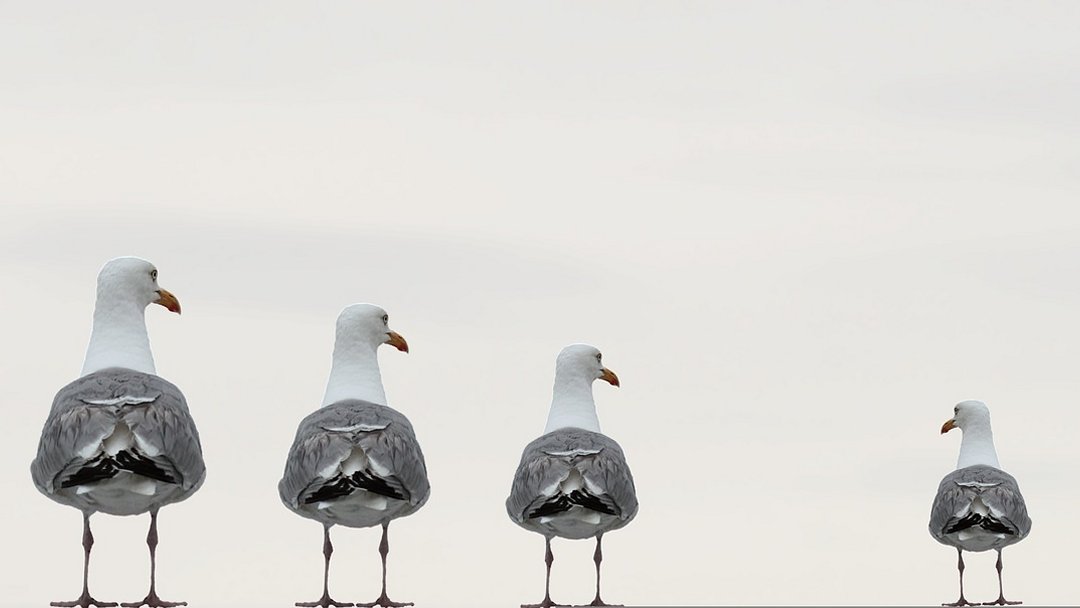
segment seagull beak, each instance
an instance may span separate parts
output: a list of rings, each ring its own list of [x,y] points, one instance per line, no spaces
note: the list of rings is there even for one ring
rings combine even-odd
[[[944,423],[941,429],[941,433],[944,434],[953,429],[956,428],[955,419],[950,419]]]
[[[606,368],[602,368],[601,373],[600,379],[601,379],[616,387],[620,386],[619,380],[616,374],[610,370]]]
[[[159,298],[153,302],[164,307],[168,310],[177,314],[181,314],[181,307],[179,302],[176,297],[165,289],[158,289]]]
[[[401,335],[394,331],[390,331],[388,334],[388,338],[387,343],[401,351],[407,353],[410,351],[407,343]]]

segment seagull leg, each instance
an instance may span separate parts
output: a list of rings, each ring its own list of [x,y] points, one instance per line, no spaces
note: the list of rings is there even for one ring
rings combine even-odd
[[[382,564],[382,592],[378,599],[370,603],[358,603],[354,605],[361,608],[371,608],[375,606],[379,606],[385,608],[402,608],[408,606],[412,606],[413,602],[394,602],[387,597],[386,588],[386,573],[387,575],[386,560],[389,551],[388,540],[388,528],[389,522],[382,523],[382,536],[379,548]]]
[[[330,539],[330,524],[324,524],[324,541],[323,545],[324,565],[324,589],[322,597],[318,600],[314,602],[296,602],[295,606],[307,608],[344,608],[353,606],[353,603],[344,603],[333,600],[328,593],[328,581],[330,560],[333,552],[333,546]]]
[[[1003,566],[1002,561],[1002,553],[1001,548],[997,550],[998,558],[997,556],[996,566],[999,582],[999,596],[996,601],[982,603],[983,606],[1000,605],[1018,605],[1023,603],[1020,601],[1009,601],[1005,599],[1003,595],[1002,576],[1002,570]]]
[[[550,597],[550,581],[551,567],[554,560],[553,554],[551,550],[550,537],[545,537],[546,542],[545,561],[546,567],[545,598],[540,604],[522,604],[520,608],[550,608],[554,606],[562,606],[552,601]]]
[[[587,606],[598,607],[620,607],[623,605],[614,605],[605,603],[601,598],[600,591],[600,576],[602,557],[602,551],[601,546],[602,538],[602,534],[598,534],[596,538],[597,542],[593,558],[596,569],[596,594],[594,600]]]
[[[158,543],[157,527],[156,523],[158,510],[155,508],[150,511],[151,521],[146,541],[150,551],[150,587],[147,595],[142,601],[121,603],[120,606],[124,608],[139,608],[144,605],[153,608],[175,608],[179,606],[186,606],[187,602],[172,602],[161,600],[156,593],[155,581],[156,577],[156,547]]]
[[[960,585],[960,597],[958,601],[954,603],[943,603],[942,606],[949,607],[972,606],[979,605],[965,600],[963,592],[963,573],[965,568],[962,556],[962,551],[958,546],[958,565]]]
[[[76,607],[85,608],[89,608],[89,606],[96,606],[99,608],[107,608],[116,607],[118,604],[114,602],[102,602],[97,600],[90,595],[88,589],[88,572],[90,555],[94,540],[89,523],[90,513],[84,512],[84,521],[82,543],[84,550],[84,557],[83,588],[81,596],[77,600],[71,601],[58,601],[49,603],[51,606],[61,608],[72,608]]]

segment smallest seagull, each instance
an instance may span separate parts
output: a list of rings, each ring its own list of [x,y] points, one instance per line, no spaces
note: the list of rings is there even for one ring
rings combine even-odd
[[[638,506],[633,479],[619,443],[601,433],[592,392],[593,381],[600,379],[618,388],[619,378],[602,364],[601,351],[587,344],[574,344],[563,349],[557,358],[552,402],[545,433],[525,447],[506,502],[507,515],[519,526],[544,535],[546,542],[545,561],[547,569],[544,600],[539,604],[522,605],[522,608],[549,608],[556,605],[550,598],[550,576],[553,559],[550,540],[556,536],[569,539],[597,538],[594,559],[596,574],[596,595],[590,606],[610,606],[601,600],[600,589],[601,543],[604,533],[626,526],[637,514]]]
[[[955,406],[953,417],[942,426],[941,434],[960,427],[963,435],[957,469],[944,477],[940,484],[932,507],[929,528],[930,534],[940,543],[956,547],[960,580],[960,596],[957,602],[941,604],[950,607],[980,605],[966,600],[963,593],[964,551],[980,552],[992,549],[997,552],[996,568],[999,581],[999,598],[981,605],[1016,605],[1021,601],[1007,601],[1004,597],[1001,579],[1002,565],[1002,549],[1027,537],[1031,527],[1025,503],[1015,478],[1001,469],[997,457],[992,434],[989,409],[981,401],[963,401]]]

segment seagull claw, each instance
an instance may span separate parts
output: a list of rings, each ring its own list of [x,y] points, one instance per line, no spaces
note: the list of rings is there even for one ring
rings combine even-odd
[[[120,607],[125,608],[140,608],[144,606],[151,608],[177,608],[183,606],[187,606],[187,602],[173,602],[161,600],[153,590],[143,600],[136,602],[128,602],[120,603]]]
[[[77,600],[69,601],[60,601],[50,602],[50,606],[58,608],[88,608],[92,606],[99,608],[114,608],[119,605],[115,602],[104,602],[97,600],[85,592]]]
[[[377,606],[384,608],[402,608],[415,605],[411,602],[396,602],[389,599],[384,592],[378,599],[373,602],[365,603],[359,603],[353,604],[358,608],[373,608]]]
[[[303,608],[349,608],[354,606],[354,604],[350,602],[339,602],[331,598],[325,593],[319,600],[312,602],[296,602],[295,606]]]

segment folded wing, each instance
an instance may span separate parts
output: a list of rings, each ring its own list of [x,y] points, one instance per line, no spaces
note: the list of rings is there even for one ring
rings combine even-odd
[[[109,368],[82,377],[61,389],[55,398],[40,439],[37,456],[30,467],[36,485],[46,494],[54,494],[59,490],[101,482],[126,472],[159,482],[176,485],[186,492],[197,488],[206,476],[199,437],[183,395],[176,386],[157,376],[120,368]]]
[[[990,466],[978,465],[959,469],[948,475],[941,482],[932,508],[929,528],[932,535],[943,543],[949,535],[977,527],[989,532],[1014,537],[1017,542],[1029,533],[1031,526],[1025,503],[1015,478],[1005,472]]]
[[[621,449],[615,441],[599,433],[579,429],[567,428],[543,435],[525,448],[514,478],[506,506],[509,517],[520,523],[530,519],[549,517],[568,511],[576,506],[598,513],[615,516],[625,524],[636,515],[638,505],[632,476]]]
[[[301,422],[287,459],[283,477],[279,484],[279,493],[283,502],[292,509],[344,497],[362,489],[377,495],[404,501],[418,506],[427,500],[430,490],[424,459],[412,427],[407,418],[391,408],[358,400],[346,400],[322,408],[308,416]]]

